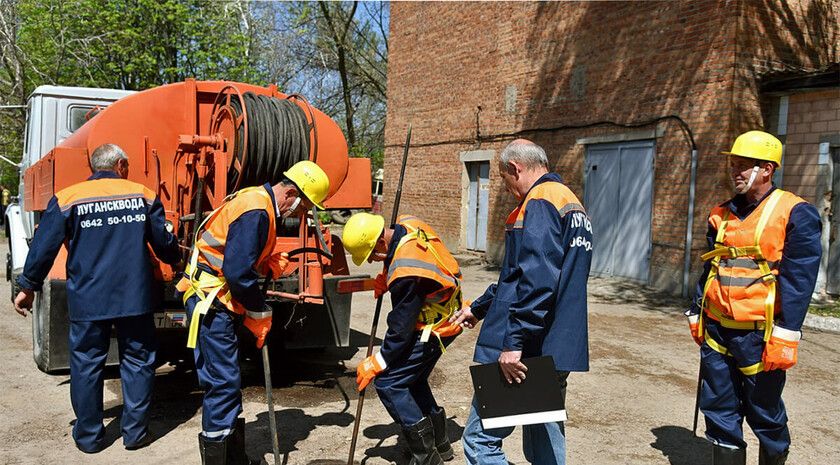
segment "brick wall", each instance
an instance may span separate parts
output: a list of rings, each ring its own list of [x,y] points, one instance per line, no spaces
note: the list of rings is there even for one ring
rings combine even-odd
[[[637,124],[674,114],[686,121],[696,141],[699,157],[693,250],[695,258],[703,248],[707,212],[729,194],[724,157],[719,155],[745,127],[764,127],[761,96],[756,83],[760,73],[784,68],[790,62],[804,69],[837,59],[836,49],[823,51],[821,42],[836,35],[837,25],[810,26],[798,32],[755,27],[756,22],[802,24],[823,12],[810,4],[829,4],[825,1],[791,2],[792,8],[768,8],[779,2],[698,0],[673,2],[423,3],[392,3],[385,161],[385,212],[390,212],[407,125],[412,124],[413,134],[400,211],[421,215],[436,228],[451,249],[461,249],[462,163],[458,160],[461,151],[483,149],[499,151],[515,136],[528,137],[546,148],[553,167],[582,199],[584,146],[576,143],[579,138],[657,128],[661,134],[656,140],[650,284],[677,291],[681,284],[688,204],[690,149],[685,133],[672,118],[633,129],[606,124],[584,128],[569,127],[604,121]],[[504,190],[495,163],[491,163],[488,232],[488,257],[500,258],[504,220],[515,202]],[[759,42],[767,46],[752,54],[748,49]]]
[[[828,90],[794,94],[789,97],[783,178],[783,187],[801,196],[810,202],[817,204],[826,182],[822,167],[818,164],[819,152],[819,143],[831,135],[840,134],[840,93],[836,90]]]

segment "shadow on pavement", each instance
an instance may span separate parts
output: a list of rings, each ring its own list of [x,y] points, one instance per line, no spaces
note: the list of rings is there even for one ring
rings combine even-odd
[[[655,428],[650,431],[656,436],[655,442],[651,443],[652,447],[661,451],[664,456],[668,459],[671,465],[695,465],[699,463],[712,463],[712,446],[704,439],[696,436],[687,428],[670,425]]]
[[[203,392],[199,390],[195,374],[192,367],[192,362],[188,361],[177,365],[165,372],[158,372],[155,377],[155,383],[152,396],[149,423],[149,429],[156,438],[161,438],[192,419],[201,407]],[[120,380],[118,367],[107,367],[106,372],[106,379],[105,388],[118,396],[116,400],[105,403],[103,415],[106,424],[105,447],[109,447],[120,440],[121,436],[120,422],[123,410],[123,404]]]
[[[309,437],[310,433],[320,426],[334,426],[347,427],[353,423],[353,416],[345,411],[341,412],[329,412],[316,416],[308,415],[302,409],[293,408],[276,411],[275,415],[278,432],[280,454],[284,457],[283,463],[288,462],[288,455],[292,452],[298,450],[296,446],[299,442],[304,441]],[[246,447],[250,457],[261,457],[273,454],[268,412],[258,413],[256,420],[246,424]]]

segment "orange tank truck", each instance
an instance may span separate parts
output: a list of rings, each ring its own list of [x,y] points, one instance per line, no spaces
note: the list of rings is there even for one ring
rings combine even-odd
[[[369,158],[349,158],[346,141],[339,125],[300,96],[283,94],[274,86],[262,87],[236,82],[188,80],[132,94],[108,106],[23,173],[24,205],[33,212],[43,211],[53,194],[90,176],[89,154],[102,143],[117,143],[129,156],[129,179],[156,191],[166,210],[167,222],[181,243],[185,259],[189,251],[197,218],[203,218],[219,205],[227,195],[243,187],[280,181],[283,171],[299,160],[308,159],[318,164],[330,178],[330,194],[324,205],[329,209],[371,209],[371,175]],[[291,265],[284,276],[271,283],[268,293],[275,310],[272,344],[289,348],[348,346],[350,309],[352,294],[338,293],[336,287],[340,280],[351,278],[340,239],[319,222],[318,215],[309,214],[305,221],[288,218],[278,230],[277,251],[291,252]],[[39,368],[47,372],[68,368],[65,280],[66,249],[62,249],[33,308],[34,357]],[[184,311],[173,290],[184,264],[174,268],[155,261],[159,301],[155,319],[161,334],[184,340]]]

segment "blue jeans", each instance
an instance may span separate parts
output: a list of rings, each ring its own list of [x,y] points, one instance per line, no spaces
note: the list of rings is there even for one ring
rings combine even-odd
[[[477,413],[476,400],[474,395],[470,413],[465,426],[462,441],[465,458],[470,465],[509,465],[502,447],[502,441],[513,432],[514,427],[497,428],[485,430]],[[565,456],[566,450],[564,425],[560,422],[529,425],[523,425],[523,449],[526,459],[529,463],[537,465],[565,465]],[[559,374],[564,387],[561,395],[565,396],[565,380],[568,374],[560,372]]]

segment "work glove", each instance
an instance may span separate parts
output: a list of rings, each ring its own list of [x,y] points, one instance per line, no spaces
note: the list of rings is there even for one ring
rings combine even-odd
[[[786,370],[792,367],[797,363],[798,357],[798,344],[802,334],[798,331],[793,331],[778,326],[774,326],[770,339],[766,343],[762,359],[764,366],[764,371],[768,371],[777,369]]]
[[[289,257],[286,252],[282,252],[278,254],[274,254],[269,257],[268,264],[269,268],[274,279],[281,277],[284,273],[289,263]]]
[[[245,317],[244,324],[256,338],[256,347],[261,350],[271,329],[272,318],[265,318],[260,320],[256,320]],[[267,302],[263,307],[262,314],[271,314],[274,310]]]
[[[371,381],[380,373],[385,369],[387,365],[380,353],[375,353],[377,354],[365,358],[357,368],[357,379],[358,391],[364,390]]]
[[[387,279],[387,274],[383,271],[376,276],[374,280],[374,298],[378,299],[380,297],[385,294],[388,290]]]
[[[698,345],[702,345],[704,341],[703,335],[701,333],[700,318],[700,314],[690,314],[686,313],[688,320],[690,332],[691,336]]]

